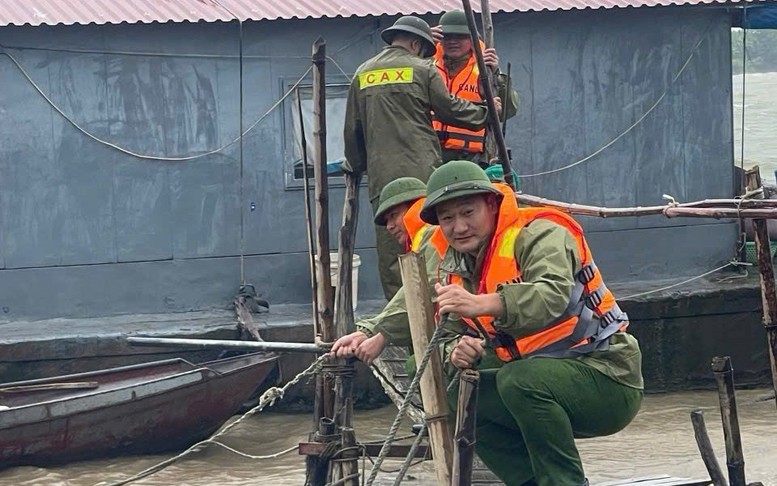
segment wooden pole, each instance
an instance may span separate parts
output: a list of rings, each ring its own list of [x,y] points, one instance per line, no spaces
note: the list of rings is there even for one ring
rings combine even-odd
[[[456,423],[456,430],[454,438],[453,471],[452,486],[469,486],[471,482],[475,450],[476,434],[476,422],[478,393],[480,376],[478,371],[472,370],[463,370],[460,375]]]
[[[694,431],[694,435],[703,461],[714,486],[729,486],[725,478],[716,457],[708,435],[704,418],[704,414],[702,410],[698,409],[691,412],[691,419]]]
[[[483,41],[486,48],[494,48],[494,32],[492,16],[491,14],[489,0],[481,0],[481,19],[483,30]],[[485,147],[486,163],[490,164],[492,157],[499,153],[495,136],[491,132],[493,129],[486,131],[486,140]],[[495,96],[498,96],[498,84],[495,70],[488,69],[488,77],[491,88]],[[502,113],[506,113],[507,100],[503,100],[503,108]]]
[[[326,99],[325,76],[326,42],[320,36],[312,45],[313,74],[314,149],[315,155],[314,167],[315,187],[316,231],[318,258],[316,269],[318,304],[317,312],[321,326],[322,339],[326,342],[330,342],[334,339],[333,316],[333,297],[331,289],[330,263],[328,185],[326,143]]]
[[[719,398],[724,434],[729,482],[731,486],[746,486],[743,452],[739,427],[734,386],[733,370],[729,356],[713,358],[712,367],[718,387]]]
[[[762,320],[766,330],[771,369],[773,388],[777,395],[777,288],[775,284],[775,276],[771,253],[771,244],[766,219],[753,219],[752,223],[754,231],[757,261],[760,277],[763,315]],[[759,167],[757,166],[745,172],[747,193],[762,188]]]
[[[473,45],[473,49],[477,62],[481,87],[488,109],[489,133],[493,134],[496,144],[501,165],[503,169],[506,184],[515,189],[511,166],[505,141],[501,131],[501,126],[494,99],[495,95],[492,89],[491,82],[489,76],[489,70],[486,68],[479,42],[479,38],[472,8],[470,0],[462,0],[463,5]]]
[[[341,436],[341,441],[338,459],[333,461],[332,468],[332,475],[330,484],[335,484],[347,486],[358,486],[359,482],[359,475],[358,464],[359,450],[357,446],[354,429],[349,427],[342,427],[340,432]]]
[[[328,186],[326,142],[326,83],[325,79],[326,41],[319,36],[312,45],[313,82],[313,144],[315,156],[313,167],[315,182],[314,194],[315,206],[316,241],[317,254],[316,273],[317,286],[316,290],[317,314],[321,336],[325,342],[332,342],[335,336],[333,322],[334,296],[332,292],[330,269]],[[334,417],[334,398],[331,381],[324,375],[319,375],[316,381],[314,412],[314,420],[319,419],[319,424]],[[317,464],[308,462],[307,477],[320,479],[321,469]],[[324,477],[321,484],[325,484],[327,471],[324,467]]]
[[[453,437],[447,420],[448,412],[445,387],[442,377],[442,367],[439,353],[434,352],[431,356],[427,369],[420,379],[420,387],[425,415],[428,423],[430,442],[438,485],[449,485],[452,466],[452,452],[450,446]],[[399,256],[400,269],[402,277],[414,353],[417,358],[424,355],[435,329],[434,313],[424,258],[421,254],[411,253]]]
[[[314,433],[310,437],[312,441],[325,443],[327,452],[316,456],[307,456],[307,479],[306,486],[323,486],[327,484],[327,480],[329,473],[330,460],[333,452],[336,448],[332,447],[330,443],[334,442],[336,427],[334,421],[325,417],[320,420],[318,431]]]
[[[314,338],[320,335],[321,330],[319,321],[318,306],[317,284],[315,254],[316,250],[313,238],[312,212],[310,199],[308,166],[309,166],[306,135],[301,99],[298,88],[295,93],[298,115],[300,126],[300,146],[303,168],[303,181],[304,203],[307,242],[308,244],[309,268],[311,275],[311,283],[313,311],[313,330]]]
[[[339,233],[338,256],[339,267],[338,280],[339,284],[335,301],[335,332],[338,337],[345,335],[353,331],[355,327],[352,301],[353,297],[353,290],[352,273],[355,241],[359,210],[359,190],[362,174],[345,173],[345,194],[342,224]]]

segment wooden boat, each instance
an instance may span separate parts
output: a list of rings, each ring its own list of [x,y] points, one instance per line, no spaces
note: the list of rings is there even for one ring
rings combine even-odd
[[[256,390],[274,369],[278,356],[266,353],[242,355],[195,365],[183,359],[170,359],[103,370],[0,385],[0,468],[22,465],[40,465],[129,453],[152,453],[185,448],[215,432]]]

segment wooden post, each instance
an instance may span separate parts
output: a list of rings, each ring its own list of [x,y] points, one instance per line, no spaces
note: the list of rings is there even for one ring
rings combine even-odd
[[[330,459],[332,454],[330,453],[307,457],[307,479],[306,486],[324,486],[327,482],[327,478],[329,474]],[[325,417],[320,420],[318,432],[311,434],[311,441],[327,443],[332,443],[335,436],[335,425],[334,421]]]
[[[442,377],[442,367],[439,353],[433,353],[426,370],[419,381],[424,410],[428,423],[430,441],[437,480],[440,485],[449,485],[452,466],[452,452],[450,447],[452,436],[450,428],[446,419],[448,412],[445,387]],[[419,358],[424,355],[435,329],[434,314],[424,259],[422,255],[411,252],[400,256],[399,260],[405,295],[414,353]]]
[[[475,451],[476,433],[476,417],[480,372],[473,370],[463,370],[460,375],[457,409],[456,428],[454,439],[453,470],[452,486],[470,486]]]
[[[703,461],[714,486],[729,486],[723,474],[716,457],[708,435],[704,418],[704,414],[702,410],[698,409],[691,412],[691,419],[694,431],[694,435]]]
[[[712,367],[718,387],[719,398],[724,434],[729,482],[731,486],[746,486],[743,452],[739,427],[734,386],[733,370],[729,356],[713,358]]]
[[[313,143],[315,158],[313,165],[315,184],[314,190],[317,258],[316,267],[316,313],[322,340],[330,343],[334,337],[333,314],[333,295],[331,287],[329,241],[328,180],[326,164],[326,96],[325,80],[326,42],[319,36],[312,45],[313,81],[313,112],[314,116]],[[334,400],[331,383],[320,373],[316,380],[314,411],[314,424],[323,427],[323,423],[333,416]],[[321,459],[308,461],[307,474],[311,485],[326,484],[327,468],[321,468],[319,463],[328,462]]]
[[[359,210],[359,190],[362,174],[345,173],[345,194],[342,225],[339,232],[338,255],[339,268],[338,279],[339,284],[335,301],[335,331],[338,337],[353,331],[355,327],[352,301],[353,291],[352,272],[355,240]]]
[[[353,428],[347,427],[340,428],[342,437],[341,443],[340,455],[337,460],[333,462],[332,475],[330,484],[335,484],[347,486],[358,486],[359,482],[359,478],[358,461],[359,453]]]
[[[494,48],[494,31],[492,18],[490,8],[489,0],[481,0],[481,18],[483,30],[483,41],[486,48]],[[492,132],[493,128],[486,131],[485,154],[486,158],[485,162],[489,165],[493,157],[499,153],[495,136]],[[494,97],[499,95],[496,72],[488,69],[488,77]],[[503,104],[502,115],[506,113],[507,100],[502,100]]]
[[[325,78],[326,42],[320,37],[314,42],[312,58],[314,66],[313,73],[314,148],[315,156],[314,167],[315,187],[316,231],[318,260],[316,268],[318,304],[317,312],[321,326],[322,338],[325,342],[330,342],[334,339],[333,316],[333,298],[331,290],[330,264],[328,187],[326,143],[326,97]]]
[[[777,289],[775,285],[775,277],[771,254],[771,246],[766,219],[753,219],[752,223],[754,231],[757,261],[760,277],[763,315],[762,319],[767,333],[767,339],[773,384],[773,388],[777,395]],[[746,171],[745,177],[747,192],[762,189],[759,167],[757,166]]]

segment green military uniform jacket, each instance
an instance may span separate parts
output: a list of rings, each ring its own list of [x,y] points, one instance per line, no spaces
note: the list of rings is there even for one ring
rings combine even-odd
[[[398,46],[389,46],[359,67],[349,89],[344,130],[345,162],[342,167],[348,171],[368,173],[370,199],[375,200],[387,183],[399,177],[415,177],[426,182],[434,167],[442,164],[440,144],[432,126],[431,110],[439,118],[447,123],[472,129],[483,128],[487,122],[487,108],[481,104],[475,104],[451,96],[432,61],[423,59]]]
[[[547,220],[537,220],[522,229],[516,239],[514,254],[521,270],[523,282],[501,285],[497,291],[504,303],[505,315],[495,320],[495,326],[517,338],[532,334],[562,314],[567,305],[569,296],[574,285],[574,279],[581,267],[577,244],[573,236],[563,227]],[[618,332],[611,337],[609,349],[574,358],[534,358],[539,359],[576,359],[597,370],[621,384],[643,390],[643,381],[641,371],[641,353],[636,339],[628,333]],[[358,328],[366,333],[379,332],[387,338],[390,344],[404,345],[410,342],[408,323],[403,299],[395,299],[390,302],[381,314],[368,321],[357,323]],[[476,259],[469,255],[463,255],[449,248],[438,269],[429,272],[431,284],[438,281],[438,272],[442,279],[451,271],[463,276],[465,289],[474,293],[478,287],[479,275]],[[496,367],[504,364],[488,349],[479,368]],[[466,328],[465,323],[450,316],[448,323],[457,332],[463,332]]]

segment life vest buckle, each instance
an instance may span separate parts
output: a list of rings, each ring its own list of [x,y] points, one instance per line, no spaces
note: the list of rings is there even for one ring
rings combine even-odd
[[[599,288],[587,295],[587,300],[590,308],[594,309],[602,303],[603,299],[603,293],[604,293],[603,289]]]
[[[589,264],[583,267],[580,271],[578,275],[578,280],[584,285],[592,281],[595,275],[595,269],[593,264]]]

